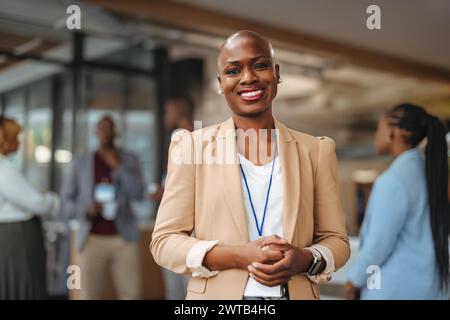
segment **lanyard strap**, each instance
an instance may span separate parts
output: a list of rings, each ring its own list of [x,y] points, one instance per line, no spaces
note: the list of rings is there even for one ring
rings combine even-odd
[[[259,227],[259,225],[255,210],[252,199],[251,194],[246,177],[246,176],[242,167],[241,163],[239,163],[240,167],[244,180],[251,207],[254,219],[258,233],[259,237],[262,237],[263,232],[263,228],[265,220],[268,203],[268,201],[271,189],[273,174],[276,156],[274,159],[272,165],[269,183],[268,190],[266,196],[264,208],[262,221],[261,223],[261,227]]]

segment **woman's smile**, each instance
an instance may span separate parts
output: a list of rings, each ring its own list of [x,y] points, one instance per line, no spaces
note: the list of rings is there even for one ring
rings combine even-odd
[[[239,90],[238,93],[237,93],[244,102],[256,102],[260,100],[264,95],[265,91],[265,89],[261,87],[249,87]]]

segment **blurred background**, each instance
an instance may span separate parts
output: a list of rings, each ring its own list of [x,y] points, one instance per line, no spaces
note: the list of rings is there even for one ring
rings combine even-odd
[[[168,134],[163,127],[164,103],[169,96],[189,96],[195,103],[193,119],[202,121],[204,126],[224,121],[230,114],[222,96],[217,93],[216,60],[218,49],[224,38],[239,29],[251,29],[267,37],[273,44],[283,80],[273,108],[276,116],[289,127],[314,135],[326,135],[336,140],[339,163],[339,183],[354,257],[357,253],[359,227],[373,180],[389,165],[390,159],[376,156],[372,141],[378,117],[394,105],[406,101],[422,105],[448,123],[450,118],[450,2],[444,0],[374,1],[356,0],[328,1],[284,0],[280,1],[234,0],[221,1],[209,0],[157,1],[132,0],[122,1],[91,0],[79,1],[51,0],[0,0],[0,105],[5,116],[16,118],[23,127],[21,150],[13,156],[13,162],[39,190],[59,192],[65,174],[76,156],[96,146],[95,123],[105,112],[113,116],[119,128],[119,144],[139,155],[146,185],[159,182],[164,172]],[[66,267],[78,259],[72,243],[77,229],[59,221],[45,221],[48,285],[52,298],[77,299],[77,290],[68,291]],[[142,231],[141,249],[144,299],[161,299],[165,298],[163,277],[147,249],[158,203],[146,200],[134,205]],[[322,290],[323,298],[338,298],[341,285],[345,282],[345,267]],[[381,7],[381,30],[368,30],[366,7],[375,3]],[[67,6],[77,4],[81,10],[81,30],[67,29]],[[115,298],[113,284],[105,291],[105,298]]]

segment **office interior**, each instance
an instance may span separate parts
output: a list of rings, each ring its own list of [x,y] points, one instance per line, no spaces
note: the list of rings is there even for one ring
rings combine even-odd
[[[368,1],[216,1],[194,0],[170,1],[125,1],[1,0],[0,5],[0,107],[5,115],[16,119],[23,127],[20,150],[10,159],[39,190],[58,192],[73,160],[82,153],[96,147],[95,125],[101,115],[110,114],[115,119],[119,132],[118,143],[139,155],[146,186],[160,182],[166,160],[168,134],[162,126],[165,99],[173,95],[189,95],[195,103],[194,118],[204,127],[229,118],[229,110],[223,97],[217,93],[216,62],[219,47],[226,36],[239,29],[252,29],[268,37],[273,45],[283,80],[274,103],[274,114],[289,127],[315,136],[329,136],[336,142],[340,191],[354,259],[357,255],[359,229],[372,184],[378,175],[389,166],[391,158],[376,156],[373,142],[378,117],[395,105],[407,101],[419,104],[448,123],[450,119],[450,18],[450,3],[446,1],[375,1],[382,9],[382,29],[370,31],[366,26]],[[52,299],[79,299],[79,292],[67,288],[67,265],[76,264],[77,255],[74,245],[77,227],[75,223],[48,220],[43,222],[46,237],[48,289]],[[139,218],[142,235],[140,243],[143,299],[165,299],[165,291],[161,268],[155,264],[148,248],[158,204],[147,199],[133,205],[133,210]],[[345,267],[336,273],[330,282],[321,286],[322,299],[339,299],[345,280]],[[81,29],[69,30],[66,24],[69,4],[77,4],[81,10]],[[111,282],[104,294],[107,299],[117,298]]]

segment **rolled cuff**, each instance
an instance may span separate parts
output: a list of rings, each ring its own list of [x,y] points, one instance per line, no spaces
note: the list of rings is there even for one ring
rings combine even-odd
[[[186,265],[190,270],[193,277],[206,278],[213,277],[218,274],[218,271],[211,271],[203,266],[203,261],[206,254],[220,242],[217,240],[213,240],[211,241],[200,241],[193,245],[189,251],[186,258]]]
[[[332,253],[330,249],[325,246],[319,244],[315,244],[311,246],[304,249],[306,249],[310,251],[314,250],[320,254],[324,260],[326,265],[324,270],[319,274],[313,276],[307,275],[310,280],[316,283],[325,283],[330,281],[331,279],[331,274],[335,271],[335,267],[334,258]]]

